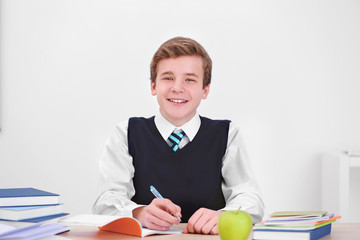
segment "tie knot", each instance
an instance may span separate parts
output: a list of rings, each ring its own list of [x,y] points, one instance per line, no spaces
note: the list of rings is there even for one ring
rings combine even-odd
[[[172,132],[168,139],[169,139],[170,143],[170,147],[171,147],[173,151],[177,151],[179,147],[180,142],[183,138],[185,135],[184,131],[182,130],[179,132]]]

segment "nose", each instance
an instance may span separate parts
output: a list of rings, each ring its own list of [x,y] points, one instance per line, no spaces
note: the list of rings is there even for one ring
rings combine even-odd
[[[173,84],[171,90],[174,92],[183,92],[184,90],[184,82],[180,80],[176,80],[172,82],[174,83]]]

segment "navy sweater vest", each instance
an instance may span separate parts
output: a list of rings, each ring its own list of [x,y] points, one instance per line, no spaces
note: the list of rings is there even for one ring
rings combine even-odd
[[[211,120],[207,118],[201,117],[201,126],[195,138],[183,148],[174,152],[164,140],[156,127],[154,120],[154,116],[150,118],[130,118],[128,126],[128,142],[129,152],[133,159],[133,163],[135,170],[135,174],[133,180],[136,193],[132,199],[135,203],[148,205],[155,198],[148,188],[152,185],[165,197],[169,199],[181,207],[182,218],[182,222],[187,222],[194,212],[202,207],[217,210],[225,207],[225,202],[221,187],[222,177],[221,171],[222,165],[222,160],[227,147],[229,120]]]

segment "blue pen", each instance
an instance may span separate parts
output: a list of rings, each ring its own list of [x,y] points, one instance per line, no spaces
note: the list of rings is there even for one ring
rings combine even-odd
[[[150,191],[153,193],[156,198],[163,198],[161,194],[156,190],[154,186],[151,185],[150,187]],[[177,216],[176,217],[181,223],[181,219]],[[173,214],[172,215],[175,217]]]

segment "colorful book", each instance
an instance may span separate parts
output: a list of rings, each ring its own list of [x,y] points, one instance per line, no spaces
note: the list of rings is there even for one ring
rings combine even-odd
[[[327,211],[279,211],[272,213],[268,219],[269,220],[279,220],[298,219],[308,219],[321,218],[327,214]]]
[[[155,234],[180,234],[184,231],[181,229],[177,229],[171,228],[167,231],[163,231],[153,230],[143,227],[137,219],[129,217],[110,216],[106,215],[100,215],[83,214],[79,215],[71,216],[63,218],[58,222],[68,225],[78,225],[97,226],[100,230],[114,232],[119,233],[141,237],[143,237]]]
[[[253,228],[256,229],[261,229],[266,230],[266,229],[287,230],[310,230],[318,228],[334,222],[338,219],[342,217],[339,216],[333,216],[333,217],[326,219],[328,220],[318,221],[299,221],[295,222],[291,220],[278,222],[268,221],[258,222],[260,223],[255,224]]]
[[[268,225],[262,224],[260,223],[255,225],[253,228],[255,231],[255,229],[260,230],[311,230],[322,227],[326,225],[330,224],[336,221],[336,218],[334,218],[334,219],[322,222],[318,223],[320,224],[312,225],[300,225],[296,226],[286,225]]]
[[[0,206],[29,206],[42,205],[59,204],[59,195],[52,193],[33,188],[10,188],[8,189],[0,189]]]
[[[321,217],[302,218],[291,218],[284,220],[280,220],[272,218],[267,219],[265,222],[266,225],[298,225],[311,224],[315,225],[317,223],[327,221],[332,218],[334,218],[334,214],[327,214]],[[335,217],[338,218],[340,217]]]
[[[283,230],[265,229],[267,230],[259,229],[254,229],[253,232],[253,239],[256,240],[286,240],[290,239],[305,240],[316,240],[327,235],[331,233],[331,228],[332,224],[326,224],[328,225],[311,230]]]
[[[26,206],[4,207],[0,207],[0,220],[5,220],[20,221],[26,219],[35,218],[45,216],[58,214],[63,213],[63,204],[57,204],[53,205],[33,206]]]

